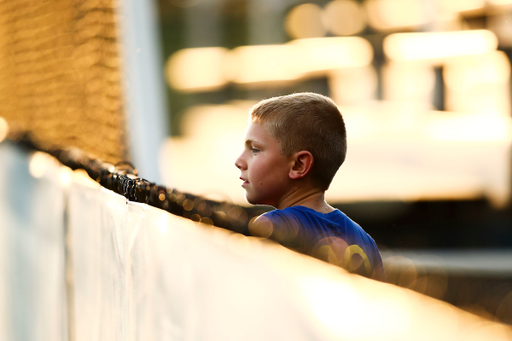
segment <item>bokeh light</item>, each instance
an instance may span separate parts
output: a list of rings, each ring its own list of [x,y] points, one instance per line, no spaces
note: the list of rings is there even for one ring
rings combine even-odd
[[[510,79],[510,64],[505,53],[501,51],[496,51],[490,53],[464,57],[455,59],[447,63],[444,75],[446,84],[449,88],[462,90],[467,89],[479,84],[486,86],[493,84],[506,84]]]
[[[451,57],[485,53],[498,49],[498,41],[494,33],[488,30],[471,30],[469,31],[443,32],[428,32],[400,33],[392,34],[385,38],[384,43],[384,51],[387,57],[394,60],[437,60]]]
[[[348,69],[354,69],[353,76],[357,75],[357,70],[367,80],[365,84],[372,83],[371,69],[363,68],[370,64],[373,58],[373,50],[371,44],[365,39],[358,37],[330,37],[326,38],[316,38],[296,39],[284,44],[239,46],[231,50],[218,47],[186,49],[180,50],[171,56],[168,61],[166,71],[168,81],[171,87],[180,91],[188,92],[214,91],[225,87],[229,82],[251,88],[271,86],[275,87],[284,85],[304,79],[330,75],[330,71],[343,71],[333,76],[339,79],[341,74],[346,75],[350,73]],[[367,97],[367,90],[365,95],[357,95],[354,97]]]
[[[481,9],[486,5],[486,0],[442,0],[437,2],[438,10],[442,12],[459,12],[470,11],[474,10]]]
[[[367,66],[347,68],[342,68],[330,71],[328,75],[329,88],[331,89],[331,98],[337,103],[341,105],[355,105],[362,104],[375,99],[378,85],[378,77],[376,69],[373,65],[367,65]]]
[[[362,31],[366,26],[366,15],[364,10],[359,3],[352,0],[336,0],[328,3],[324,9],[324,19],[325,25],[330,32],[335,35],[344,36],[356,34]]]
[[[177,52],[168,59],[166,67],[166,77],[169,84],[176,89],[187,92],[194,91],[212,91],[220,88],[227,84],[223,69],[227,52],[227,49],[219,47],[202,48],[184,49]]]
[[[491,115],[487,112],[479,113],[461,113],[445,112],[445,117],[436,125],[429,125],[426,130],[431,138],[438,141],[454,141],[483,142],[487,141],[492,142],[508,142],[512,135],[512,126],[508,117],[500,115]],[[438,115],[443,115],[443,112],[438,112]]]
[[[60,167],[60,172],[59,177],[61,182],[64,187],[69,187],[69,186],[72,182],[72,175],[73,173],[71,169],[67,167]]]
[[[297,55],[293,57],[298,58],[301,63],[301,69],[310,75],[329,70],[335,70],[343,68],[360,67],[369,65],[373,58],[373,49],[370,43],[365,39],[358,37],[328,37],[324,38],[297,39],[287,43],[297,48]]]
[[[240,84],[245,84],[256,83],[265,84],[291,81],[296,80],[303,74],[299,61],[297,61],[297,51],[295,47],[290,45],[257,45],[253,46],[242,46],[229,51],[224,67],[227,78],[233,82]]]
[[[285,28],[289,35],[294,39],[318,37],[322,37],[326,34],[326,30],[322,21],[322,8],[315,4],[307,3],[294,7],[288,14],[285,21]]]
[[[512,0],[487,0],[487,1],[490,5],[501,6],[507,6],[512,5]]]
[[[29,173],[35,178],[40,178],[48,172],[56,170],[58,165],[57,161],[46,153],[40,152],[33,152],[30,158],[29,165]]]
[[[382,67],[383,97],[386,100],[401,101],[415,101],[427,104],[432,102],[435,79],[434,69],[430,64],[422,62],[389,62]]]
[[[490,114],[495,114],[508,116],[510,113],[510,73],[511,69],[509,60],[505,53],[501,51],[496,51],[488,53],[453,59],[445,63],[444,74],[443,74],[446,86],[445,103],[447,110],[466,112],[484,112]]]
[[[263,217],[260,220],[257,224],[253,221],[258,217],[254,217],[249,223],[248,227],[251,234],[251,235],[264,238],[269,238],[273,233],[273,224],[270,220]]]
[[[433,14],[426,6],[427,3],[419,0],[366,0],[364,4],[368,17],[368,22],[374,29],[382,31],[387,31],[399,29],[413,28],[417,28],[425,24],[431,20]]]

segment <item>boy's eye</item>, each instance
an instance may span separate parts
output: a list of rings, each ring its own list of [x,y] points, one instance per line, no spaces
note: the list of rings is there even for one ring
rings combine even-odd
[[[251,151],[253,154],[257,154],[260,150],[256,148],[252,147],[251,150]]]

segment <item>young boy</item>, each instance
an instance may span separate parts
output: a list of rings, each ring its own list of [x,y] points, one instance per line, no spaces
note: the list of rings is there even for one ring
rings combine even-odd
[[[299,93],[290,95],[271,98],[260,102],[252,108],[245,136],[245,148],[234,164],[240,169],[246,200],[252,204],[272,205],[276,210],[268,212],[256,218],[249,227],[253,234],[271,238],[288,247],[324,260],[365,276],[385,281],[385,275],[380,254],[374,240],[357,224],[340,211],[327,204],[323,197],[338,169],[344,161],[346,153],[346,133],[345,126],[341,113],[333,101],[327,97],[313,93]]]

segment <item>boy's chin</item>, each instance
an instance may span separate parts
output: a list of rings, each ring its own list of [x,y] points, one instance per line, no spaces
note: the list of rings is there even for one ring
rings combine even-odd
[[[273,206],[273,205],[263,200],[259,200],[256,198],[249,196],[246,192],[245,197],[246,200],[249,204],[254,205],[265,205],[274,207]]]
[[[260,200],[256,200],[258,199],[253,197],[246,192],[245,194],[245,198],[248,203],[252,205],[256,205],[261,204]]]
[[[258,204],[257,201],[254,200],[254,199],[247,195],[247,194],[246,192],[245,197],[246,201],[250,204],[252,205],[256,205]]]

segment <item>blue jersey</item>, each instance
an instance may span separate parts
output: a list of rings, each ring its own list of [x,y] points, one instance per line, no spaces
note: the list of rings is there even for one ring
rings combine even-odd
[[[267,218],[272,224],[272,233],[270,237],[283,245],[304,253],[340,266],[351,272],[358,273],[365,276],[381,280],[386,280],[380,253],[375,242],[360,226],[339,210],[324,214],[303,206],[293,206],[280,210],[276,210],[265,213],[262,217]]]

